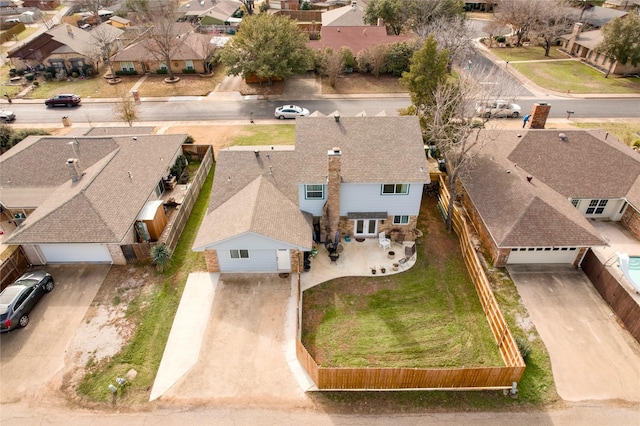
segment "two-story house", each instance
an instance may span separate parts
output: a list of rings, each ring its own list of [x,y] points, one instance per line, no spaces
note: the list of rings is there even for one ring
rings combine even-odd
[[[403,234],[403,239],[413,239],[424,186],[430,182],[420,126],[417,117],[303,117],[296,120],[295,146],[241,147],[226,149],[219,152],[209,208],[193,246],[193,251],[204,251],[208,269],[212,272],[298,272],[303,252],[312,250],[315,244],[340,239],[347,235],[357,238],[377,238],[380,232]]]

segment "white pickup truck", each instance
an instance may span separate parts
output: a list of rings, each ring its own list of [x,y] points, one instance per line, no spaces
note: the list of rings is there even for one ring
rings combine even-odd
[[[476,115],[484,118],[499,117],[516,118],[520,116],[521,108],[519,105],[503,100],[497,100],[492,102],[480,102],[476,103]]]

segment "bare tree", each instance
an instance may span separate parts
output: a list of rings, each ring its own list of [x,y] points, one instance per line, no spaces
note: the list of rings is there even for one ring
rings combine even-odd
[[[105,24],[97,27],[91,31],[91,36],[92,40],[91,51],[86,53],[94,60],[101,60],[108,65],[110,74],[112,79],[115,78],[112,61],[110,59],[117,48],[117,41],[119,33],[114,27]],[[95,64],[96,70],[98,70],[98,63]]]
[[[457,16],[461,17],[464,10],[464,3],[458,0],[401,0],[400,15],[402,20],[406,26],[423,38],[427,38],[428,34],[420,33],[429,27],[434,21],[440,19],[451,20]]]
[[[447,49],[449,53],[449,60],[447,66],[448,71],[450,74],[454,62],[461,63],[475,53],[469,31],[462,16],[458,15],[451,18],[444,16],[437,18],[421,28],[416,28],[416,32],[423,38],[427,37],[431,33],[436,40],[439,49]]]
[[[545,56],[549,56],[551,47],[561,36],[570,32],[573,24],[573,20],[570,7],[566,0],[537,0],[541,5],[537,19],[531,29],[532,38],[535,37],[545,50]]]
[[[516,37],[516,46],[521,46],[523,38],[527,37],[531,29],[534,28],[541,13],[541,2],[528,0],[498,0],[494,15],[497,23],[509,26],[512,30]]]
[[[166,66],[169,80],[176,80],[172,68],[172,57],[175,51],[183,44],[186,37],[186,33],[193,29],[186,23],[180,23],[176,21],[176,10],[177,4],[173,1],[163,2],[154,3],[152,8],[147,8],[145,12],[141,14],[141,18],[148,29],[145,33],[143,42],[146,49],[160,62]]]
[[[368,68],[377,79],[382,71],[383,73],[387,54],[388,46],[384,45],[378,44],[361,52],[358,58],[358,61],[360,69],[364,69]]]
[[[321,55],[322,66],[321,67],[328,79],[328,81],[331,87],[334,88],[337,82],[338,77],[344,72],[345,64],[344,60],[343,55],[340,51],[335,51],[331,48],[327,48]]]
[[[116,118],[122,121],[127,123],[131,127],[133,123],[138,120],[139,116],[138,110],[138,106],[132,97],[124,96],[121,100],[114,105],[114,114]]]

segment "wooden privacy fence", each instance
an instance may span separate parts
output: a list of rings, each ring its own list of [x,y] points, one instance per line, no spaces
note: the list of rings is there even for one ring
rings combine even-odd
[[[640,343],[640,306],[616,278],[611,273],[599,259],[592,250],[589,250],[585,256],[581,264],[582,269],[601,296],[611,307],[616,314],[633,337]]]
[[[507,368],[513,368],[517,379],[512,380],[518,382],[524,371],[525,365],[516,342],[507,324],[496,300],[487,277],[471,240],[466,222],[458,207],[454,205],[452,218],[454,230],[459,238],[466,265],[474,284],[490,327]],[[450,198],[447,186],[441,175],[440,180],[440,199],[441,207],[445,213],[448,208]]]
[[[465,262],[478,294],[484,311],[498,347],[506,366],[500,367],[456,368],[331,368],[319,366],[303,345],[300,339],[301,316],[298,312],[296,348],[297,359],[320,390],[366,390],[399,389],[499,389],[510,388],[514,382],[519,382],[526,367],[514,338],[501,312],[484,271],[471,242],[464,219],[457,208],[454,211],[454,228],[460,239]],[[441,202],[446,206],[449,200],[446,185],[440,180]]]
[[[29,266],[29,261],[22,247],[17,245],[10,245],[2,254],[2,259],[0,265],[0,291],[6,287],[25,272],[26,272]]]

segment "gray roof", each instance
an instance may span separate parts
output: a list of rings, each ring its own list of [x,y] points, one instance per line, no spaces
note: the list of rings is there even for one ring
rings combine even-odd
[[[462,177],[465,188],[497,245],[503,247],[560,246],[590,246],[607,244],[590,223],[570,202],[570,198],[625,198],[632,204],[638,206],[640,201],[640,156],[614,138],[602,131],[562,130],[484,131],[491,142],[480,152],[470,173]],[[561,132],[567,135],[568,141],[563,141],[558,136]],[[532,182],[527,182],[527,176],[533,176]]]
[[[595,50],[600,43],[601,43],[604,38],[602,31],[598,29],[599,30],[586,31],[579,33],[578,37],[575,39],[575,43],[581,46],[583,46],[591,50]],[[571,34],[567,34],[562,36],[563,39],[571,39]]]
[[[199,232],[194,243],[194,249],[203,250],[210,245],[246,233],[252,233],[264,236],[273,240],[287,243],[300,249],[308,251],[312,249],[312,216],[299,211],[298,205],[287,198],[265,177],[259,176],[255,180],[245,187],[206,217],[203,221]]]
[[[252,150],[238,148],[219,150],[211,197],[207,215],[212,215],[229,200],[261,176],[294,205],[298,206],[299,184],[325,184],[327,174],[327,153],[335,147],[341,148],[341,176],[344,183],[429,183],[429,178],[420,126],[417,117],[340,117],[339,123],[332,117],[304,117],[296,119],[296,147],[276,147],[258,150],[258,155]],[[291,211],[286,203],[278,203],[267,213],[286,223]],[[202,226],[195,247],[203,247],[208,245],[209,232]],[[254,214],[264,214],[264,211],[254,210]]]
[[[15,153],[10,152],[0,158],[4,176],[5,165],[12,168],[22,164],[22,177],[11,182],[14,189],[20,188],[25,191],[50,187],[50,195],[16,230],[6,242],[9,244],[70,243],[84,242],[119,243],[125,238],[137,216],[148,200],[155,197],[154,190],[162,176],[166,174],[172,160],[179,154],[186,135],[143,135],[134,140],[130,137],[96,138],[77,138],[79,163],[84,173],[80,181],[72,182],[66,164],[67,159],[74,156],[68,144],[70,138],[60,137],[56,138],[46,137]],[[51,183],[47,183],[46,176],[52,177]]]
[[[323,12],[321,16],[323,26],[364,26],[364,11],[361,7],[348,5],[343,7],[338,8]]]
[[[221,21],[225,21],[231,17],[238,9],[242,7],[242,3],[232,0],[221,0],[214,7],[201,14],[202,17],[207,16],[217,19]]]
[[[569,14],[575,19],[591,25],[597,28],[601,27],[613,19],[625,16],[629,12],[598,6],[593,6],[583,11],[582,8],[570,8]],[[579,18],[582,14],[582,19]]]
[[[46,32],[52,36],[55,41],[64,44],[52,52],[60,54],[67,53],[76,53],[83,56],[87,55],[92,51],[96,49],[96,41],[93,35],[93,31],[86,31],[69,24],[61,24]],[[113,34],[114,39],[125,32],[123,30],[106,23],[99,25],[100,32]],[[98,30],[97,27],[94,31]]]

